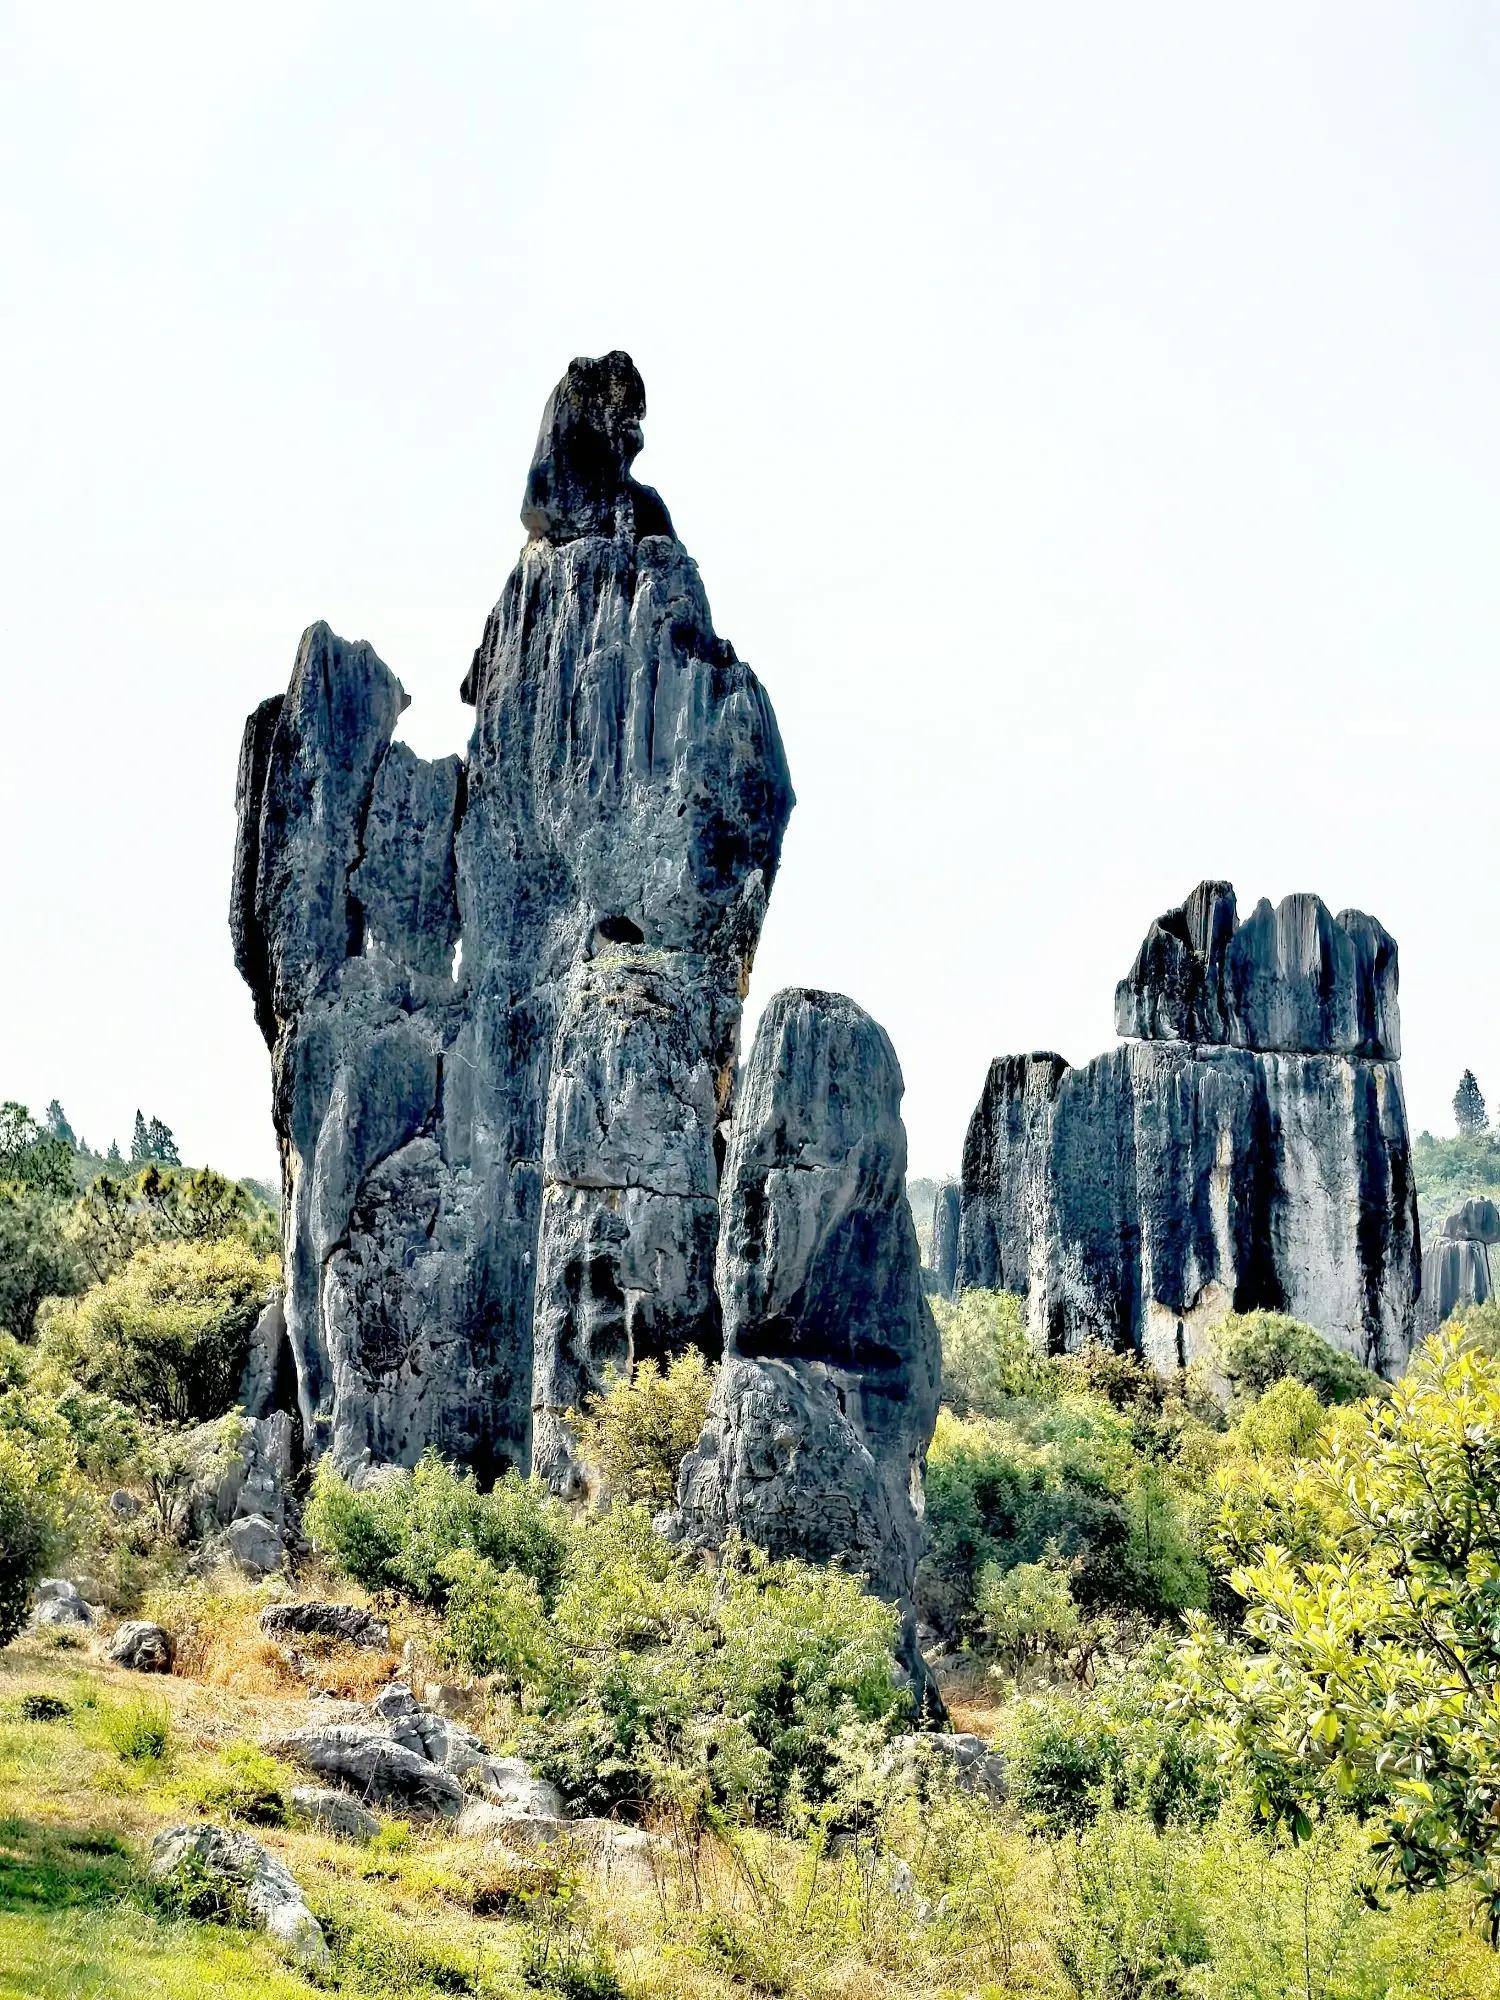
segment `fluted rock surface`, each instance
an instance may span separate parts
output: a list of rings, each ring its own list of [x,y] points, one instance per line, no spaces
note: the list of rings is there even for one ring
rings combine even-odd
[[[923,1294],[915,1229],[904,1191],[906,1152],[900,1068],[885,1032],[845,996],[794,988],[774,997],[761,1021],[744,1075],[724,1172],[717,1265],[726,1350],[705,1431],[680,1472],[678,1528],[693,1540],[716,1546],[735,1531],[772,1553],[841,1563],[868,1576],[875,1591],[901,1605],[908,1618],[919,1539],[921,1475],[936,1413],[940,1359],[935,1325]]]
[[[1440,1237],[1429,1245],[1422,1259],[1418,1330],[1423,1336],[1436,1330],[1446,1319],[1465,1308],[1485,1304],[1494,1293],[1490,1248],[1500,1242],[1500,1206],[1483,1197],[1471,1199],[1445,1220]]]
[[[489,621],[463,687],[477,714],[468,759],[422,760],[391,736],[407,697],[375,653],[314,625],[304,637],[287,695],[262,705],[245,726],[231,929],[273,1058],[273,1107],[283,1155],[287,1333],[308,1440],[344,1464],[411,1462],[429,1445],[486,1473],[534,1462],[561,1486],[572,1476],[568,1415],[613,1365],[721,1338],[712,1279],[717,1220],[716,1140],[733,1098],[739,1013],[793,797],[773,712],[754,675],[714,632],[699,576],[658,497],[632,478],[645,394],[628,355],[575,362],[547,404],[522,511],[530,538]]]
[[[1276,907],[1263,898],[1244,924],[1239,923],[1232,884],[1206,880],[1180,905],[1152,923],[1131,971],[1116,989],[1116,1027],[1121,1036],[1226,1046],[1268,1052],[1341,1053],[1395,1061],[1401,1056],[1395,942],[1376,920],[1354,909],[1333,916],[1319,896],[1290,894]]]
[[[1397,1048],[1396,945],[1374,920],[1349,912],[1335,922],[1317,897],[1291,897],[1235,929],[1233,889],[1208,882],[1152,928],[1116,1000],[1120,1025],[1144,1036],[1075,1069],[1051,1052],[994,1062],[966,1138],[958,1285],[1007,1288],[1025,1297],[1033,1335],[1056,1351],[1097,1339],[1169,1369],[1192,1360],[1211,1324],[1229,1310],[1279,1309],[1307,1321],[1364,1364],[1395,1374],[1410,1352],[1418,1270],[1415,1195],[1398,1064],[1368,1050]]]
[[[951,1180],[939,1183],[933,1203],[931,1265],[940,1295],[952,1299],[956,1288],[961,1217],[961,1188],[959,1183]]]

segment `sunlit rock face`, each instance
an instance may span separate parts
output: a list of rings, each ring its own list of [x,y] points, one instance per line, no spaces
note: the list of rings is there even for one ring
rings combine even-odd
[[[1424,1336],[1436,1330],[1446,1319],[1470,1306],[1484,1305],[1494,1294],[1491,1249],[1500,1242],[1500,1207],[1487,1198],[1470,1199],[1444,1221],[1440,1236],[1428,1246],[1422,1260],[1421,1293],[1418,1311],[1418,1332]]]
[[[846,1564],[906,1612],[912,1663],[911,1596],[919,1545],[922,1470],[937,1411],[939,1339],[923,1290],[915,1228],[905,1193],[906,1144],[900,1067],[884,1030],[843,995],[795,988],[775,995],[761,1021],[745,1071],[725,1168],[717,1262],[725,1339],[724,1357],[704,1434],[681,1468],[675,1529],[714,1547],[736,1532],[771,1553]]]
[[[1316,896],[1289,897],[1275,910],[1266,901],[1239,927],[1230,885],[1209,882],[1153,925],[1117,995],[1117,1026],[1135,1039],[1075,1070],[1054,1053],[1003,1058],[993,1064],[965,1143],[958,1285],[1007,1288],[1025,1297],[1033,1336],[1058,1351],[1095,1339],[1172,1369],[1202,1353],[1206,1332],[1223,1313],[1273,1307],[1307,1321],[1343,1350],[1387,1375],[1400,1372],[1411,1347],[1419,1269],[1415,1195],[1399,1069],[1396,944],[1375,920],[1353,911],[1334,919]]]
[[[628,355],[574,362],[545,410],[522,511],[530,538],[489,621],[463,687],[477,714],[467,759],[422,760],[391,737],[407,697],[375,652],[314,625],[303,637],[288,694],[263,704],[245,725],[231,922],[238,962],[272,1053],[274,1114],[283,1156],[287,1329],[307,1445],[346,1466],[413,1462],[429,1445],[484,1474],[533,1463],[563,1490],[575,1479],[568,1417],[613,1367],[722,1340],[713,1282],[723,1130],[733,1104],[740,1011],[793,797],[773,711],[755,676],[714,632],[702,583],[658,496],[633,478],[645,393]]]

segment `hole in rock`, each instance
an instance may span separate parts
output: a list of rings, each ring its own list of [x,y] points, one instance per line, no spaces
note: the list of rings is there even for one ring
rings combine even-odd
[[[625,945],[640,945],[644,943],[644,932],[633,920],[621,913],[601,917],[596,924],[596,936],[602,942]]]

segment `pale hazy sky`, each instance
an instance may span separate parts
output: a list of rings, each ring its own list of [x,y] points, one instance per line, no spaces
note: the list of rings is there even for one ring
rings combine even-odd
[[[1150,918],[1208,874],[1232,878],[1243,906],[1299,888],[1375,912],[1399,938],[1411,1121],[1443,1130],[1463,1064],[1500,1100],[1495,677],[1500,637],[1500,8],[1493,4],[784,4],[77,6],[0,6],[0,454],[3,458],[0,1095],[61,1100],[90,1141],[125,1140],[138,1103],[174,1125],[186,1154],[239,1172],[272,1170],[268,1066],[226,936],[235,761],[243,715],[287,680],[300,630],[316,616],[374,644],[414,697],[403,732],[424,753],[458,748],[467,730],[456,687],[521,540],[516,511],[543,398],[571,355],[628,347],[644,372],[650,405],[641,475],[659,487],[703,572],[719,628],[759,672],[777,708],[798,793],[751,1003],[792,982],[845,989],[888,1027],[904,1066],[913,1169],[951,1167],[991,1056],[1045,1046],[1079,1062],[1112,1044],[1112,992]]]

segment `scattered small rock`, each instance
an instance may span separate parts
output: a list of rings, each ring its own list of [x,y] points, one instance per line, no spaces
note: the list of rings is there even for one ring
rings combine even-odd
[[[339,1836],[360,1841],[370,1840],[379,1830],[380,1822],[377,1816],[345,1792],[326,1787],[304,1785],[291,1788],[290,1804],[298,1817]]]
[[[174,1643],[170,1634],[162,1626],[143,1620],[130,1620],[121,1624],[108,1642],[105,1655],[115,1664],[133,1671],[147,1673],[170,1673],[174,1657]]]
[[[143,1505],[137,1496],[125,1489],[117,1489],[108,1496],[107,1505],[112,1515],[121,1520],[132,1520],[138,1518],[143,1510]]]
[[[214,1913],[216,1904],[271,1935],[305,1969],[314,1973],[328,1969],[332,1958],[319,1924],[313,1916],[296,1881],[284,1864],[250,1836],[211,1825],[168,1827],[152,1843],[150,1873],[156,1881],[177,1888],[190,1912]]]

